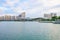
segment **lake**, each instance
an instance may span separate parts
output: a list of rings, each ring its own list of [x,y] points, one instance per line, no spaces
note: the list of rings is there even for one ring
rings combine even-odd
[[[60,40],[60,24],[46,23],[32,22],[19,22],[15,21],[17,22],[11,21],[2,21],[4,22],[0,22],[0,40]]]

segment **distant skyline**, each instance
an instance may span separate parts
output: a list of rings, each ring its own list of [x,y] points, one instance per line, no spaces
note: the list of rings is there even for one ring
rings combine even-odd
[[[18,15],[22,13],[22,12],[26,12],[26,16],[29,17],[41,17],[45,14],[43,13],[58,13],[56,14],[60,15],[60,0],[0,0],[0,15],[4,15],[8,14],[13,15]]]

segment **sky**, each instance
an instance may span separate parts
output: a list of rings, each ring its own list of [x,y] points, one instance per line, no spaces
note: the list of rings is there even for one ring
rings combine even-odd
[[[7,15],[5,14],[14,15],[18,15],[22,13],[22,12],[26,12],[26,17],[33,17],[31,18],[36,17],[43,17],[43,16],[46,12],[47,14],[52,13],[58,13],[56,14],[60,15],[60,0],[0,0],[0,15]]]

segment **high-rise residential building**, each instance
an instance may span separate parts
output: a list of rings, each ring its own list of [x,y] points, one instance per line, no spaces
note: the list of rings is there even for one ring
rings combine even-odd
[[[21,14],[17,16],[13,16],[9,15],[0,16],[0,20],[18,20],[25,19],[25,12],[21,13]]]
[[[21,13],[21,18],[24,19],[25,19],[25,12]]]
[[[15,16],[15,20],[18,20],[18,16]]]
[[[17,20],[25,19],[25,12],[23,12],[15,18],[19,19]]]
[[[50,15],[51,14],[44,14],[44,18],[47,19],[51,18]]]
[[[4,20],[11,20],[11,16],[9,15],[5,15],[4,18]]]
[[[0,16],[0,20],[4,20],[4,16]]]
[[[44,18],[46,19],[50,19],[54,16],[58,16],[57,15],[56,13],[52,13],[50,14],[44,14]]]
[[[15,20],[15,16],[11,16],[11,20]]]
[[[17,16],[16,15],[15,20],[21,20],[21,17]]]
[[[56,16],[58,15],[55,13],[51,13],[51,17]]]

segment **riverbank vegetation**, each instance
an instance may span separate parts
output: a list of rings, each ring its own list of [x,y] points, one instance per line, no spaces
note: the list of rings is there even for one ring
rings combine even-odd
[[[32,21],[53,21],[60,20],[60,16],[54,16],[50,19],[40,18],[34,18],[30,20]]]
[[[60,21],[60,16],[54,16],[54,18],[53,16],[51,20],[54,21],[59,19]]]

